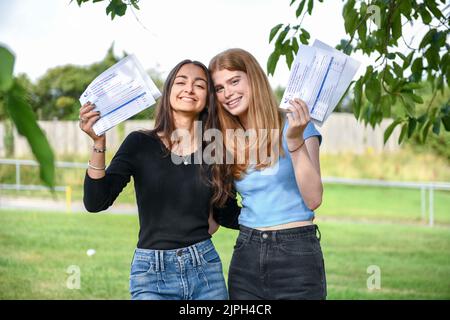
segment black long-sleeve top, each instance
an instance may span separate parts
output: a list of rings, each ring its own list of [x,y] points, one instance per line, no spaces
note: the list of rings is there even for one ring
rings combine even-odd
[[[98,212],[106,209],[111,205],[133,176],[138,210],[140,227],[137,248],[165,250],[185,247],[212,237],[208,232],[209,203],[213,190],[205,181],[209,170],[202,170],[200,164],[194,164],[195,153],[190,156],[190,165],[176,164],[172,159],[179,163],[182,158],[170,153],[159,137],[146,132],[136,131],[128,135],[113,158],[103,178],[97,179],[90,178],[86,173],[84,183],[84,206],[90,212]],[[213,216],[219,224],[236,229],[238,228],[238,216],[240,211],[235,198],[229,198],[224,208],[215,208]]]

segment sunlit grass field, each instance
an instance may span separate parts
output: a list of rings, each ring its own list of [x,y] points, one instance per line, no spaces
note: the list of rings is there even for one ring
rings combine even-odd
[[[0,214],[0,299],[129,299],[128,288],[130,262],[137,239],[138,227],[138,216],[130,215],[76,213],[18,212],[2,210]],[[317,222],[321,229],[323,250],[325,259],[328,285],[328,299],[450,299],[450,229],[446,227],[435,227],[404,225],[393,223],[345,222],[318,218]],[[213,240],[221,256],[226,276],[236,235],[236,231],[221,228],[214,236]],[[372,274],[367,272],[370,266],[377,266],[381,273],[381,288],[369,290],[366,283]],[[80,289],[69,289],[67,285],[71,275],[70,266],[77,266],[80,270]],[[87,249],[96,249],[94,256],[86,255]]]

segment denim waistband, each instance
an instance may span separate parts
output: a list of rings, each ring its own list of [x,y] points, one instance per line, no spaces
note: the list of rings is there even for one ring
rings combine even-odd
[[[157,271],[164,271],[164,261],[167,261],[179,258],[180,259],[187,259],[191,261],[194,267],[198,265],[202,264],[200,256],[205,253],[215,248],[210,238],[187,247],[179,248],[176,249],[164,250],[146,249],[136,248],[134,254],[132,261],[139,260],[154,262]]]
[[[321,237],[319,227],[314,224],[304,226],[286,229],[278,230],[264,231],[251,228],[240,225],[240,230],[239,237],[242,237],[248,240],[265,241],[287,241],[318,234],[319,241]]]

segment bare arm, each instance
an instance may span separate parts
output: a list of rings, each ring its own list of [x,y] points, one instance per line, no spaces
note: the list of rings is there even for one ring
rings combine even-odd
[[[310,138],[303,141],[303,133],[310,119],[308,108],[304,102],[296,98],[291,104],[290,111],[292,112],[288,115],[289,125],[287,135],[287,142],[295,174],[297,185],[305,203],[311,210],[317,209],[320,205],[322,201],[323,189],[321,178],[319,156],[319,142],[317,138]]]
[[[105,150],[106,144],[106,140],[105,135],[99,136],[96,135],[92,128],[94,124],[100,117],[98,113],[93,111],[96,105],[93,105],[88,102],[80,108],[80,114],[79,112],[80,121],[79,125],[81,130],[91,137],[93,141],[93,146],[98,150]],[[90,178],[95,179],[99,179],[105,176],[105,169],[100,169],[105,167],[105,152],[96,152],[92,150],[89,162],[92,167],[88,168],[87,172]],[[91,168],[94,167],[99,169]]]

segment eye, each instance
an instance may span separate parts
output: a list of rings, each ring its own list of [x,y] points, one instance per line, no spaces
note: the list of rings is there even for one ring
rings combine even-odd
[[[217,87],[215,91],[217,92],[215,93],[219,93],[223,91],[223,87]]]
[[[197,84],[195,86],[201,89],[205,89],[205,87],[203,85]]]
[[[237,85],[239,83],[239,79],[235,79],[232,81],[232,85]]]
[[[183,85],[186,83],[184,82],[179,81],[174,83],[177,85]]]

